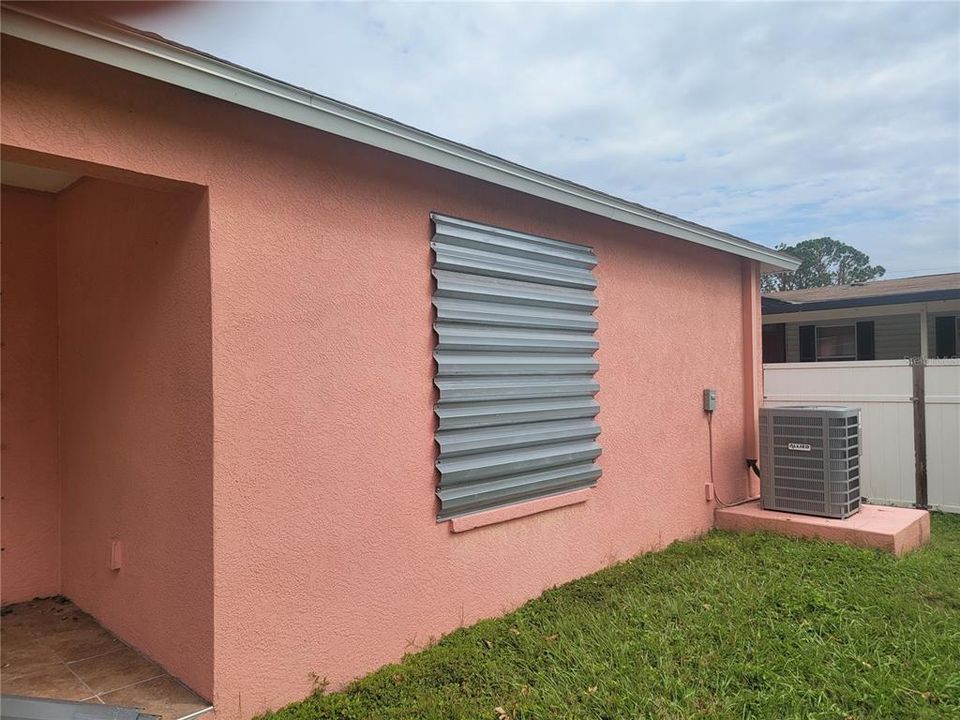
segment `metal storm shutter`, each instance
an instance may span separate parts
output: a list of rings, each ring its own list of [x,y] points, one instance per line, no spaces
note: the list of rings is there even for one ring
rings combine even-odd
[[[436,404],[440,509],[438,520],[593,486],[601,474],[595,460],[599,455],[595,372],[599,366],[593,356],[597,349],[593,268],[597,263],[592,247],[542,238],[433,214],[436,288],[434,293],[438,400]]]

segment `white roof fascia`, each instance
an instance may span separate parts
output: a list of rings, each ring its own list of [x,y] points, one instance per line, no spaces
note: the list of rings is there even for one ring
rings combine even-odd
[[[195,51],[113,25],[87,22],[72,18],[48,16],[23,6],[2,6],[2,33],[152,78],[466,175],[617,221],[668,235],[760,262],[762,272],[794,271],[801,261],[786,254],[649,208],[540,172],[291,85]]]

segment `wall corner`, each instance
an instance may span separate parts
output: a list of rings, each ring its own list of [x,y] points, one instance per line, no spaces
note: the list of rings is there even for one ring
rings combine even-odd
[[[744,431],[744,448],[745,458],[759,458],[759,409],[763,398],[762,329],[760,285],[760,267],[758,262],[743,260],[741,267],[743,349],[744,409],[743,427]],[[759,479],[745,468],[749,497],[759,495]]]

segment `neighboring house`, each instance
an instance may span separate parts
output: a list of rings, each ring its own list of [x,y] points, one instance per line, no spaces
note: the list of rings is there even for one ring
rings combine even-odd
[[[960,512],[960,454],[957,443],[957,429],[960,424],[960,366],[957,359],[960,309],[960,272],[775,293],[762,297],[763,325],[764,401],[772,405],[836,405],[860,407],[862,428],[861,491],[872,503],[911,505],[918,503],[949,512]],[[909,360],[918,357],[926,358],[922,364]]]
[[[760,273],[795,269],[799,261],[768,248],[520,166],[128,29],[40,15],[29,5],[3,9],[2,372],[3,603],[62,593],[214,703],[219,718],[245,718],[304,696],[324,677],[335,688],[462,625],[509,610],[552,586],[713,527],[714,496],[736,500],[752,489],[743,459],[756,456],[760,381]],[[701,403],[704,387],[719,392],[711,429]]]
[[[894,360],[920,356],[926,358],[956,358],[960,344],[960,273],[939,274],[765,294],[762,299],[763,327],[763,362],[768,363],[867,360]]]

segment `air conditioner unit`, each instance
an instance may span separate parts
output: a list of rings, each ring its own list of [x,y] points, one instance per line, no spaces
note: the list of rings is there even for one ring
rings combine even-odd
[[[860,411],[857,407],[773,407],[760,409],[761,477],[761,504],[764,509],[843,519],[855,513],[860,509]]]

